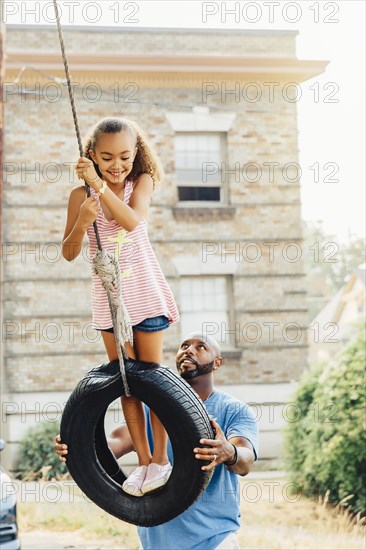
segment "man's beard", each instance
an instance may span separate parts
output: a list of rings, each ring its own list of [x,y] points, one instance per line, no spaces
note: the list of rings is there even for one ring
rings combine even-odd
[[[198,364],[200,363],[195,362],[195,369],[193,370],[181,370],[181,366],[179,364],[178,370],[182,378],[186,379],[184,380],[189,380],[212,372],[214,365],[214,361],[211,362],[203,365]]]

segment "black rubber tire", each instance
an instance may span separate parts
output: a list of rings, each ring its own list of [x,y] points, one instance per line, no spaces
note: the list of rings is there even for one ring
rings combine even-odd
[[[111,403],[124,393],[118,361],[113,361],[91,370],[78,384],[66,403],[61,422],[61,438],[69,447],[66,463],[73,479],[89,499],[106,511],[114,516],[132,524],[149,527],[167,522],[183,512],[197,499],[207,486],[212,476],[212,472],[204,472],[200,467],[206,463],[196,460],[192,451],[201,438],[214,438],[214,432],[204,405],[192,388],[183,380],[166,367],[157,364],[128,360],[125,366],[130,391],[156,413],[167,430],[172,445],[174,456],[174,465],[172,473],[166,485],[158,490],[140,497],[136,497],[126,494],[120,487],[126,477],[107,445],[104,427],[104,419],[107,408]]]

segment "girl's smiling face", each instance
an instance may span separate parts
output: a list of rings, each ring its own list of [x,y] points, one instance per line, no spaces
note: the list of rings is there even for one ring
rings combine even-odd
[[[90,155],[95,164],[97,164],[102,176],[103,180],[112,185],[124,184],[126,179],[132,170],[134,160],[137,153],[137,148],[133,136],[127,131],[122,131],[117,133],[102,133],[97,140],[94,151],[90,150]]]

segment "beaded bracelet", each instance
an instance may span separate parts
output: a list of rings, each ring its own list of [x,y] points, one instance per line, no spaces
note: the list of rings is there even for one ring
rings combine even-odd
[[[230,444],[233,446],[234,450],[234,459],[230,462],[224,462],[224,465],[227,466],[232,466],[236,464],[238,460],[238,453],[237,448],[234,444]]]

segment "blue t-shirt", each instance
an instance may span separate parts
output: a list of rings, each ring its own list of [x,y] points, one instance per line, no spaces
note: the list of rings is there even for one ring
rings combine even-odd
[[[237,474],[230,471],[221,463],[216,467],[212,478],[206,490],[196,502],[184,512],[170,521],[155,527],[138,527],[138,533],[144,550],[208,550],[215,549],[230,533],[235,532],[240,528],[240,492]],[[258,433],[253,411],[244,403],[223,392],[216,391],[204,402],[210,417],[214,418],[223,431],[228,440],[236,436],[244,437],[251,442],[257,459],[257,443]],[[149,416],[147,429],[150,445],[152,444],[152,434]],[[173,459],[171,446],[168,442],[168,453],[171,463]]]

